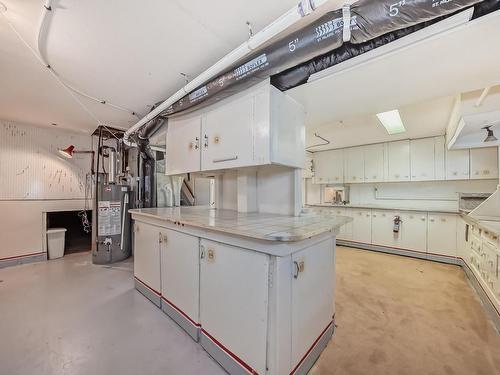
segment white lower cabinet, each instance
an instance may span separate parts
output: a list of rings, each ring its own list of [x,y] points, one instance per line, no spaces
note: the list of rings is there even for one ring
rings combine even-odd
[[[418,212],[409,211],[401,213],[402,225],[401,223],[402,231],[402,248],[415,251],[426,252],[427,246],[427,212]]]
[[[396,216],[400,216],[400,213],[396,211],[384,210],[372,210],[372,243],[376,245],[392,247],[398,247],[398,248],[402,246],[402,228],[400,225],[400,229],[398,232],[394,232],[394,220]]]
[[[352,219],[353,217],[352,226],[352,240],[358,242],[367,243],[371,243],[372,235],[372,224],[371,209],[352,209]]]
[[[195,326],[199,321],[199,238],[194,236],[171,230],[165,228],[161,228],[160,247],[161,269],[161,288],[162,300],[170,305],[174,309],[189,320]]]
[[[456,247],[457,219],[455,214],[433,214],[429,213],[427,231],[428,236],[427,243],[427,248],[429,253],[454,257],[456,257]]]
[[[332,239],[322,242],[314,247],[297,252],[292,255],[293,268],[292,295],[292,368],[297,365],[311,346],[331,322],[334,314],[334,307],[333,303],[334,293],[333,283],[335,278],[334,271],[334,243]]]
[[[155,226],[136,221],[134,224],[134,275],[137,280],[159,296],[161,288],[160,267],[160,253],[159,240],[160,228]]]
[[[349,222],[341,227],[337,236],[337,239],[344,240],[351,240],[352,238],[352,222]],[[346,208],[336,208],[333,210],[334,215],[352,217],[352,214],[350,209]]]
[[[200,274],[200,319],[202,330],[216,340],[221,343],[239,358],[260,374],[266,374],[266,341],[268,318],[268,290],[269,256],[261,253],[202,239],[200,248],[201,253]]]

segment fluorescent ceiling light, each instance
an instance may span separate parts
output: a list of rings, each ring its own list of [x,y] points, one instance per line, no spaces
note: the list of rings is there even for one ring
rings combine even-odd
[[[390,135],[395,134],[402,133],[406,131],[401,118],[400,114],[398,110],[392,110],[390,111],[376,114],[379,120],[385,128]]]

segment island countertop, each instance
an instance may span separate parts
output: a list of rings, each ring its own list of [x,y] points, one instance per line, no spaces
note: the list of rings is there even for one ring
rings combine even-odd
[[[243,213],[232,210],[208,208],[204,206],[192,207],[154,208],[131,209],[129,211],[134,219],[144,217],[204,229],[261,240],[286,242],[301,241],[327,232],[336,231],[343,225],[351,221],[350,217],[329,215],[317,213],[305,213],[299,216],[292,216],[262,213]]]

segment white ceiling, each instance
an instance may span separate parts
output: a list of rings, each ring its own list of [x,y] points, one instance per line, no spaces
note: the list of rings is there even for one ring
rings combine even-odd
[[[70,84],[85,92],[143,115],[149,111],[149,106],[169,96],[185,84],[181,72],[195,77],[248,38],[247,20],[251,22],[255,33],[297,4],[297,0],[253,0],[219,0],[215,2],[203,0],[146,0],[142,1],[122,0],[118,2],[95,0],[78,1],[72,0],[54,0],[52,6],[54,10],[41,39],[42,51],[53,68]],[[4,18],[0,16],[0,118],[39,125],[57,124],[61,127],[91,132],[96,128],[96,119],[112,126],[127,128],[138,120],[130,114],[82,98],[78,99],[91,111],[91,115],[66,91],[36,59],[11,29]],[[31,47],[36,49],[37,32],[44,0],[1,0],[9,8],[4,15]]]
[[[467,24],[397,50],[353,66],[343,70],[341,66],[330,68],[330,74],[326,71],[319,73],[319,79],[312,78],[309,83],[287,91],[293,97],[304,105],[307,112],[307,145],[321,142],[312,135],[316,132],[331,140],[332,144],[322,149],[342,147],[400,139],[444,134],[453,106],[453,97],[458,93],[470,91],[500,83],[500,70],[497,65],[500,60],[500,48],[493,47],[492,41],[500,39],[500,12],[496,12]],[[389,136],[377,120],[374,114],[398,108],[408,132]],[[376,53],[382,52],[383,46]]]
[[[431,136],[443,135],[454,103],[454,97],[444,97],[405,106],[399,107],[400,114],[407,132],[392,135],[388,135],[385,129],[378,120],[375,114],[357,116],[343,120],[335,121],[319,126],[311,126],[307,128],[307,145],[309,146],[324,143],[321,139],[314,137],[314,132],[330,141],[328,145],[310,148],[311,151],[317,151],[335,148],[339,148],[383,142],[391,140],[396,140],[412,138],[419,138]]]

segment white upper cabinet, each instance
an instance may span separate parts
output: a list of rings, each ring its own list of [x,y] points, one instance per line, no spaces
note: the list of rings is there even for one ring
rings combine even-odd
[[[268,80],[219,102],[190,114],[170,119],[167,134],[167,164],[166,173],[171,175],[199,171],[205,171],[273,164],[278,164],[298,168],[303,168],[305,160],[304,150],[305,146],[305,113],[303,107],[288,96],[270,85]]]
[[[376,144],[372,145],[364,146],[364,182],[376,182],[383,181],[384,177],[384,157],[385,153],[384,144]]]
[[[225,168],[230,168],[245,165],[252,165],[254,158],[253,148],[254,130],[254,105],[255,97],[251,94],[232,101],[207,112],[204,116],[202,124],[202,148],[201,171]],[[269,137],[268,133],[264,136]]]
[[[470,179],[494,179],[498,178],[498,149],[495,147],[490,147],[486,148],[478,148],[470,150]]]
[[[402,141],[390,142],[386,144],[387,146],[387,172],[386,181],[410,181],[410,144],[409,140],[404,140]]]
[[[434,162],[435,180],[444,180],[446,176],[445,159],[445,139],[443,135],[438,137],[434,137],[434,158],[435,156]]]
[[[435,180],[435,143],[434,138],[423,138],[423,139],[410,140],[410,158],[411,164],[410,168],[411,172],[411,181],[418,181]]]
[[[355,183],[364,182],[365,170],[364,151],[364,147],[355,147],[346,149],[344,154],[345,160],[345,182],[351,183]]]
[[[201,142],[200,138],[201,126],[201,115],[188,115],[188,116],[169,120],[168,133],[166,143],[167,154],[166,175],[172,175],[186,173],[195,172],[200,170],[200,152]]]
[[[468,148],[463,150],[446,150],[446,180],[463,180],[469,179],[469,152]]]
[[[314,153],[315,176],[313,182],[317,184],[346,183],[361,183],[409,181],[461,180],[476,179],[497,179],[499,175],[498,149],[494,147],[454,150],[447,150],[444,136],[439,136],[419,139],[399,141],[340,149]]]
[[[344,183],[344,151],[342,148],[337,150],[332,150],[314,153],[314,183],[319,184]]]

